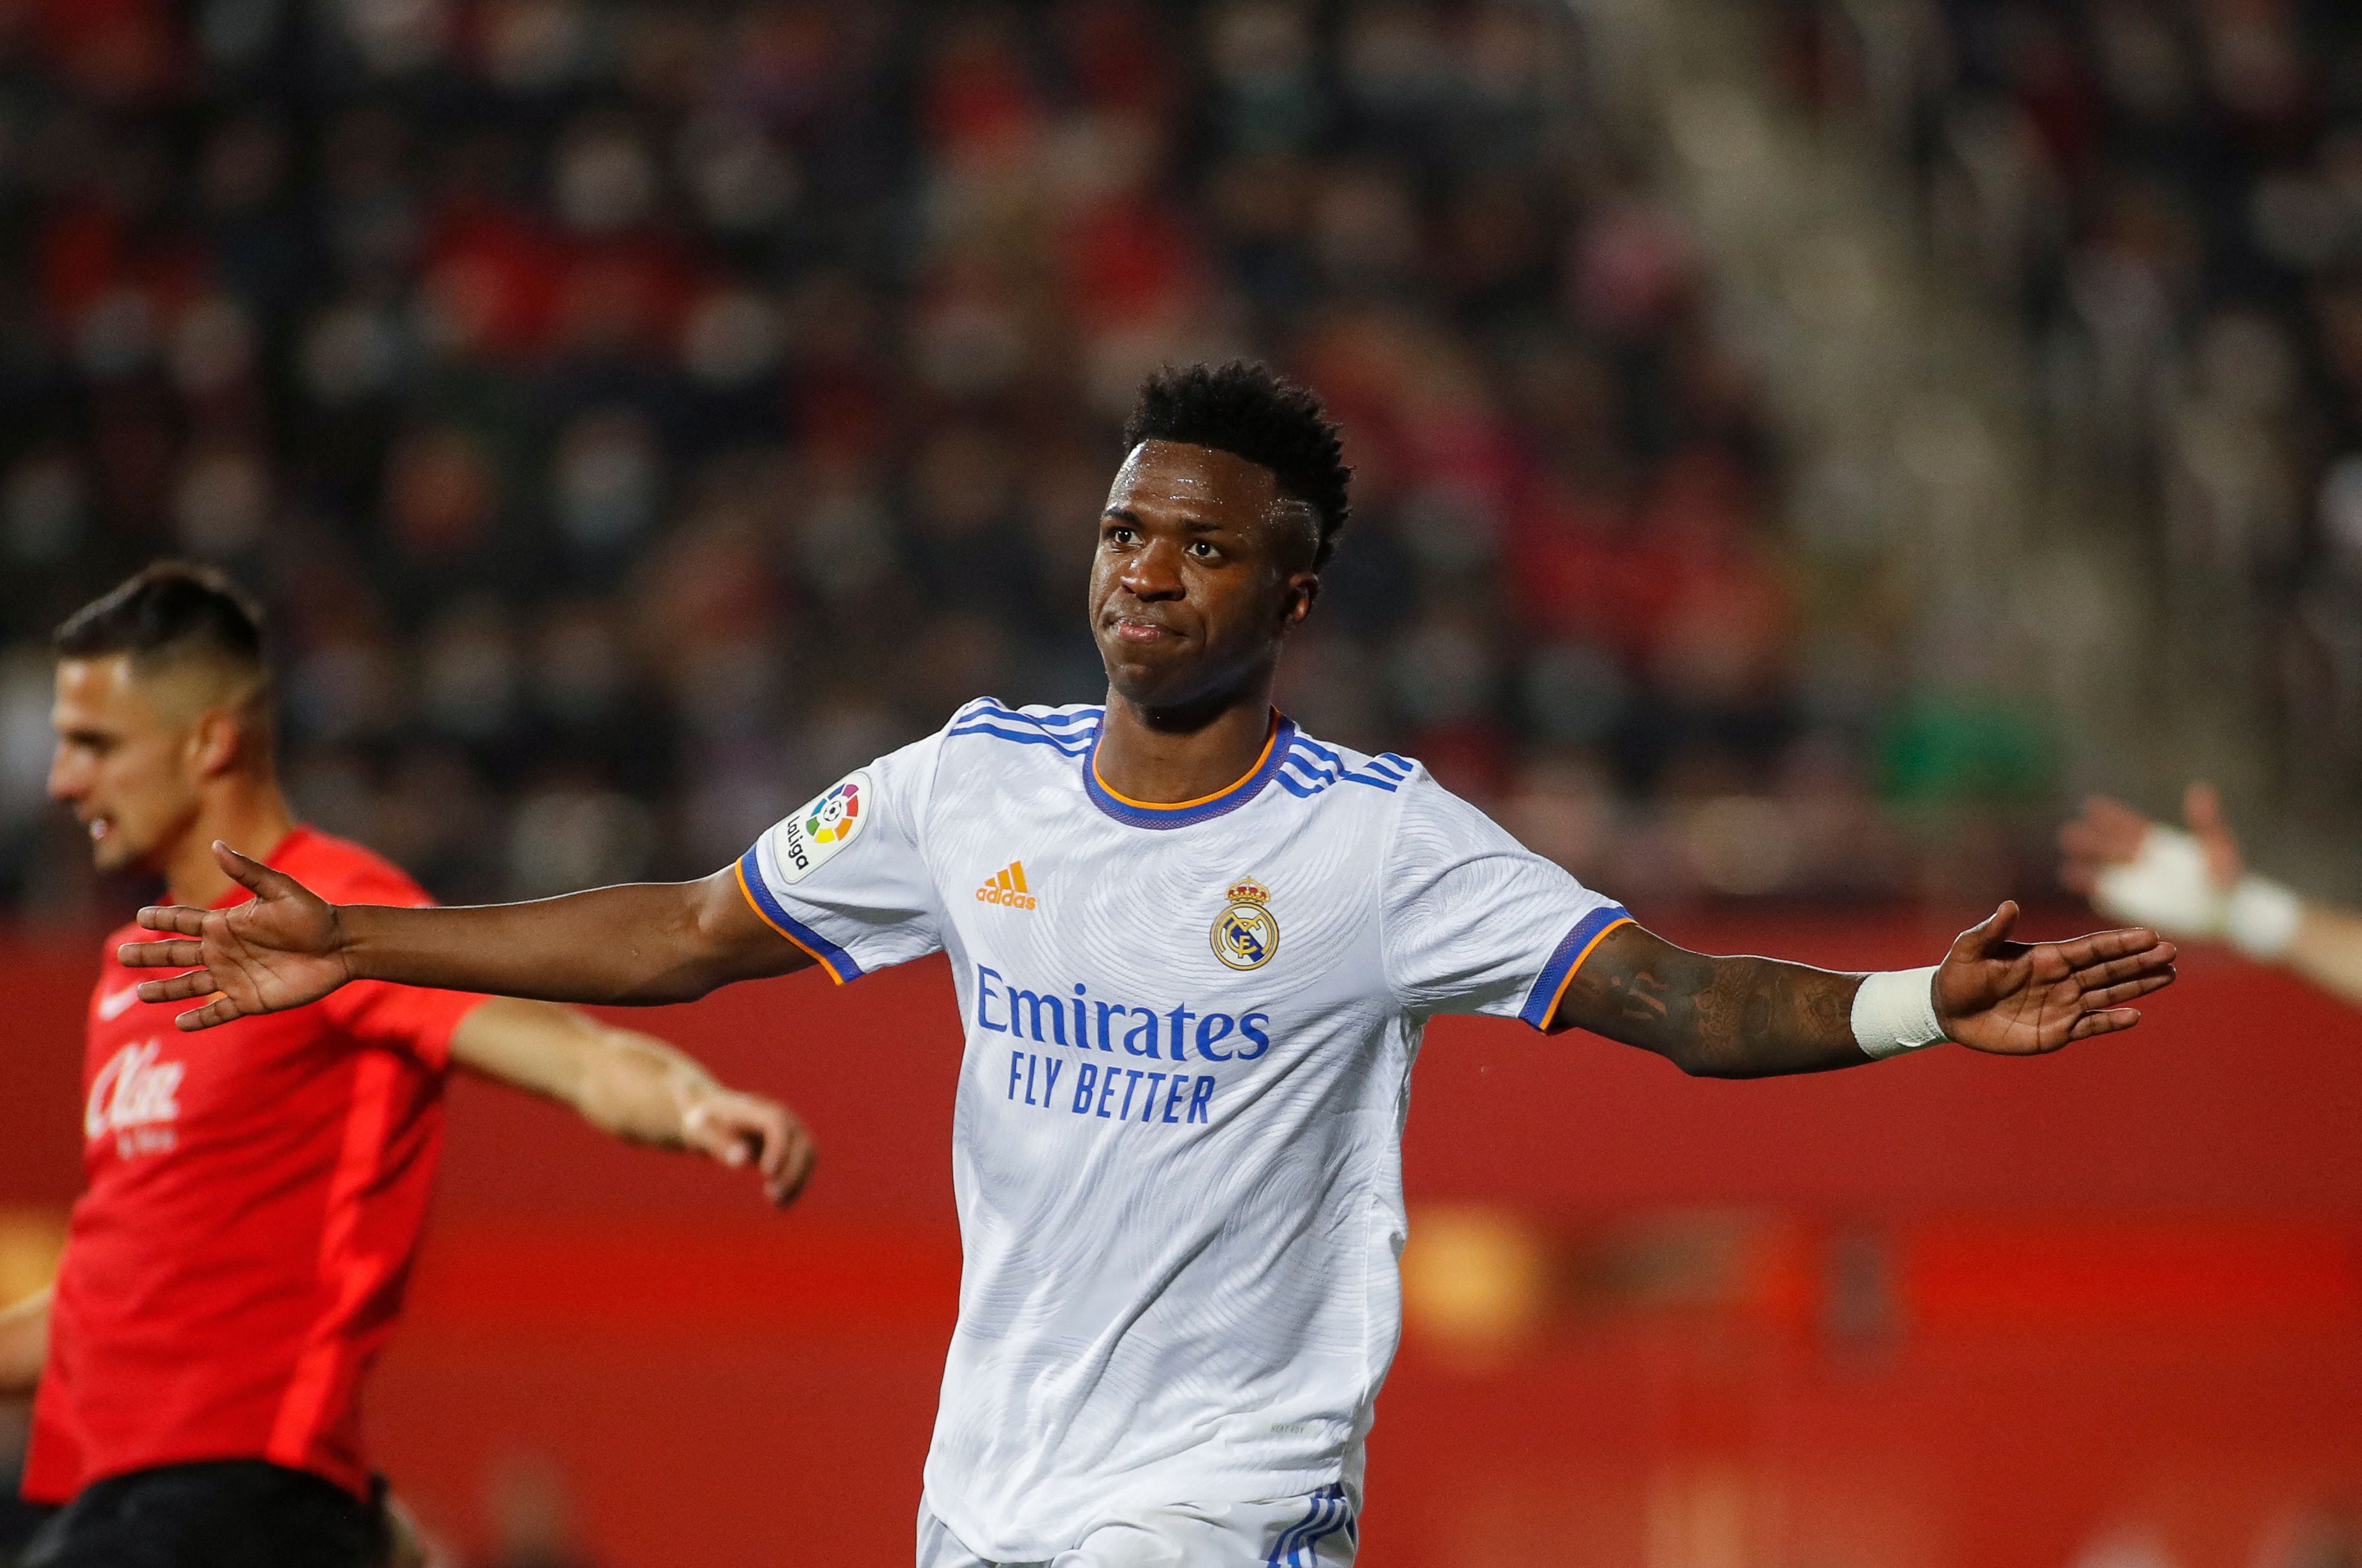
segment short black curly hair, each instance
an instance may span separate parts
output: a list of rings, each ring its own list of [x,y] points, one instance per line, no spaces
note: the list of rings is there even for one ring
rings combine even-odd
[[[1349,514],[1350,467],[1342,461],[1340,430],[1313,392],[1284,380],[1261,361],[1233,360],[1221,364],[1161,368],[1143,381],[1121,436],[1127,454],[1147,440],[1173,441],[1228,452],[1272,470],[1282,496],[1308,508],[1318,531],[1314,569],[1327,566]]]

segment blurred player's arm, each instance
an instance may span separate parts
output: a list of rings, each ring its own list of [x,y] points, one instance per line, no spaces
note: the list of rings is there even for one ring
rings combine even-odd
[[[37,1385],[46,1360],[51,1290],[45,1289],[0,1311],[0,1398],[28,1396]]]
[[[2258,961],[2284,966],[2345,1000],[2362,1006],[2362,913],[2303,896],[2248,870],[2212,785],[2192,783],[2184,796],[2185,831],[2152,821],[2115,800],[2093,796],[2080,817],[2061,828],[2062,880],[2111,917],[2142,920],[2179,940],[2225,940]]]
[[[734,867],[696,882],[623,885],[524,903],[466,908],[402,908],[328,904],[292,878],[216,843],[213,850],[225,871],[256,896],[226,911],[172,907],[142,909],[138,923],[179,938],[124,944],[119,956],[129,966],[181,968],[189,972],[141,985],[139,995],[149,1001],[205,999],[176,1021],[186,1031],[315,1001],[351,979],[370,978],[425,987],[588,1004],[654,1005],[691,1000],[728,982],[789,973],[814,960],[766,922],[747,900]]]
[[[2362,914],[2315,900],[2303,900],[2299,927],[2285,957],[2288,966],[2321,988],[2362,1007]]]
[[[1664,1055],[1693,1076],[1751,1077],[1830,1070],[1879,1059],[1864,1047],[1855,1003],[1868,977],[1753,956],[1717,956],[1687,951],[1633,923],[1613,928],[1574,973],[1548,1027],[1577,1027]],[[2133,1027],[2140,1014],[2127,1004],[2170,983],[2175,949],[2145,928],[2105,932],[2059,943],[2012,942],[2018,908],[2005,902],[1986,921],[1961,934],[1932,974],[1917,971],[1942,1038],[1996,1055],[2037,1055],[2058,1050],[2070,1042]]]
[[[753,1164],[775,1204],[790,1202],[809,1176],[814,1154],[809,1133],[787,1108],[769,1099],[729,1089],[692,1058],[648,1034],[608,1025],[574,1010],[544,1002],[495,997],[477,1006],[461,1020],[451,1038],[452,1060],[485,1077],[568,1106],[601,1131],[633,1142],[701,1153],[732,1166]]]

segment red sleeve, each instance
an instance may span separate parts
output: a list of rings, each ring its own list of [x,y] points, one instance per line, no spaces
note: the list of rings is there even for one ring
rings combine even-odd
[[[364,1043],[403,1052],[437,1071],[448,1066],[451,1036],[461,1020],[487,999],[482,994],[431,989],[366,980],[347,983],[320,1004],[344,1033]]]
[[[482,994],[409,987],[379,981],[354,981],[344,986],[318,1004],[341,1031],[363,1043],[402,1052],[439,1071],[448,1065],[451,1035],[463,1017],[487,999]],[[414,907],[429,906],[434,900],[408,877],[386,862],[357,856],[334,867],[336,887],[319,889],[332,901]]]

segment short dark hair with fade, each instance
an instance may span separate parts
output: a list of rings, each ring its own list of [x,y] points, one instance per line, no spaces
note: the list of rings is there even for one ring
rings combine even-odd
[[[1161,368],[1143,382],[1121,436],[1127,454],[1147,440],[1171,441],[1225,451],[1272,470],[1282,496],[1309,508],[1319,531],[1315,569],[1327,565],[1348,518],[1351,468],[1342,461],[1340,430],[1313,392],[1286,381],[1260,361],[1234,360],[1221,364]]]
[[[69,617],[52,635],[53,652],[62,659],[128,655],[137,665],[190,657],[204,658],[266,675],[262,612],[255,601],[217,569],[193,562],[170,560],[155,562]]]

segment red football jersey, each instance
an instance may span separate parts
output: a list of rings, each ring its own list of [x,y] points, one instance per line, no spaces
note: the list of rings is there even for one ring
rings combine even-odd
[[[49,1357],[38,1392],[22,1491],[35,1501],[61,1502],[95,1479],[155,1465],[216,1458],[258,1458],[314,1473],[365,1496],[369,1473],[359,1445],[359,1384],[393,1330],[430,1193],[442,1132],[441,1096],[452,1030],[481,997],[355,981],[315,1004],[186,1035],[171,1021],[191,1003],[142,1004],[134,988],[154,973],[122,967],[116,946],[151,934],[128,926],[109,936],[88,1017],[84,1111],[86,1191],[74,1207],[51,1315]],[[269,860],[333,902],[418,905],[431,901],[399,868],[359,846],[299,826]],[[217,908],[247,898],[237,888]]]

